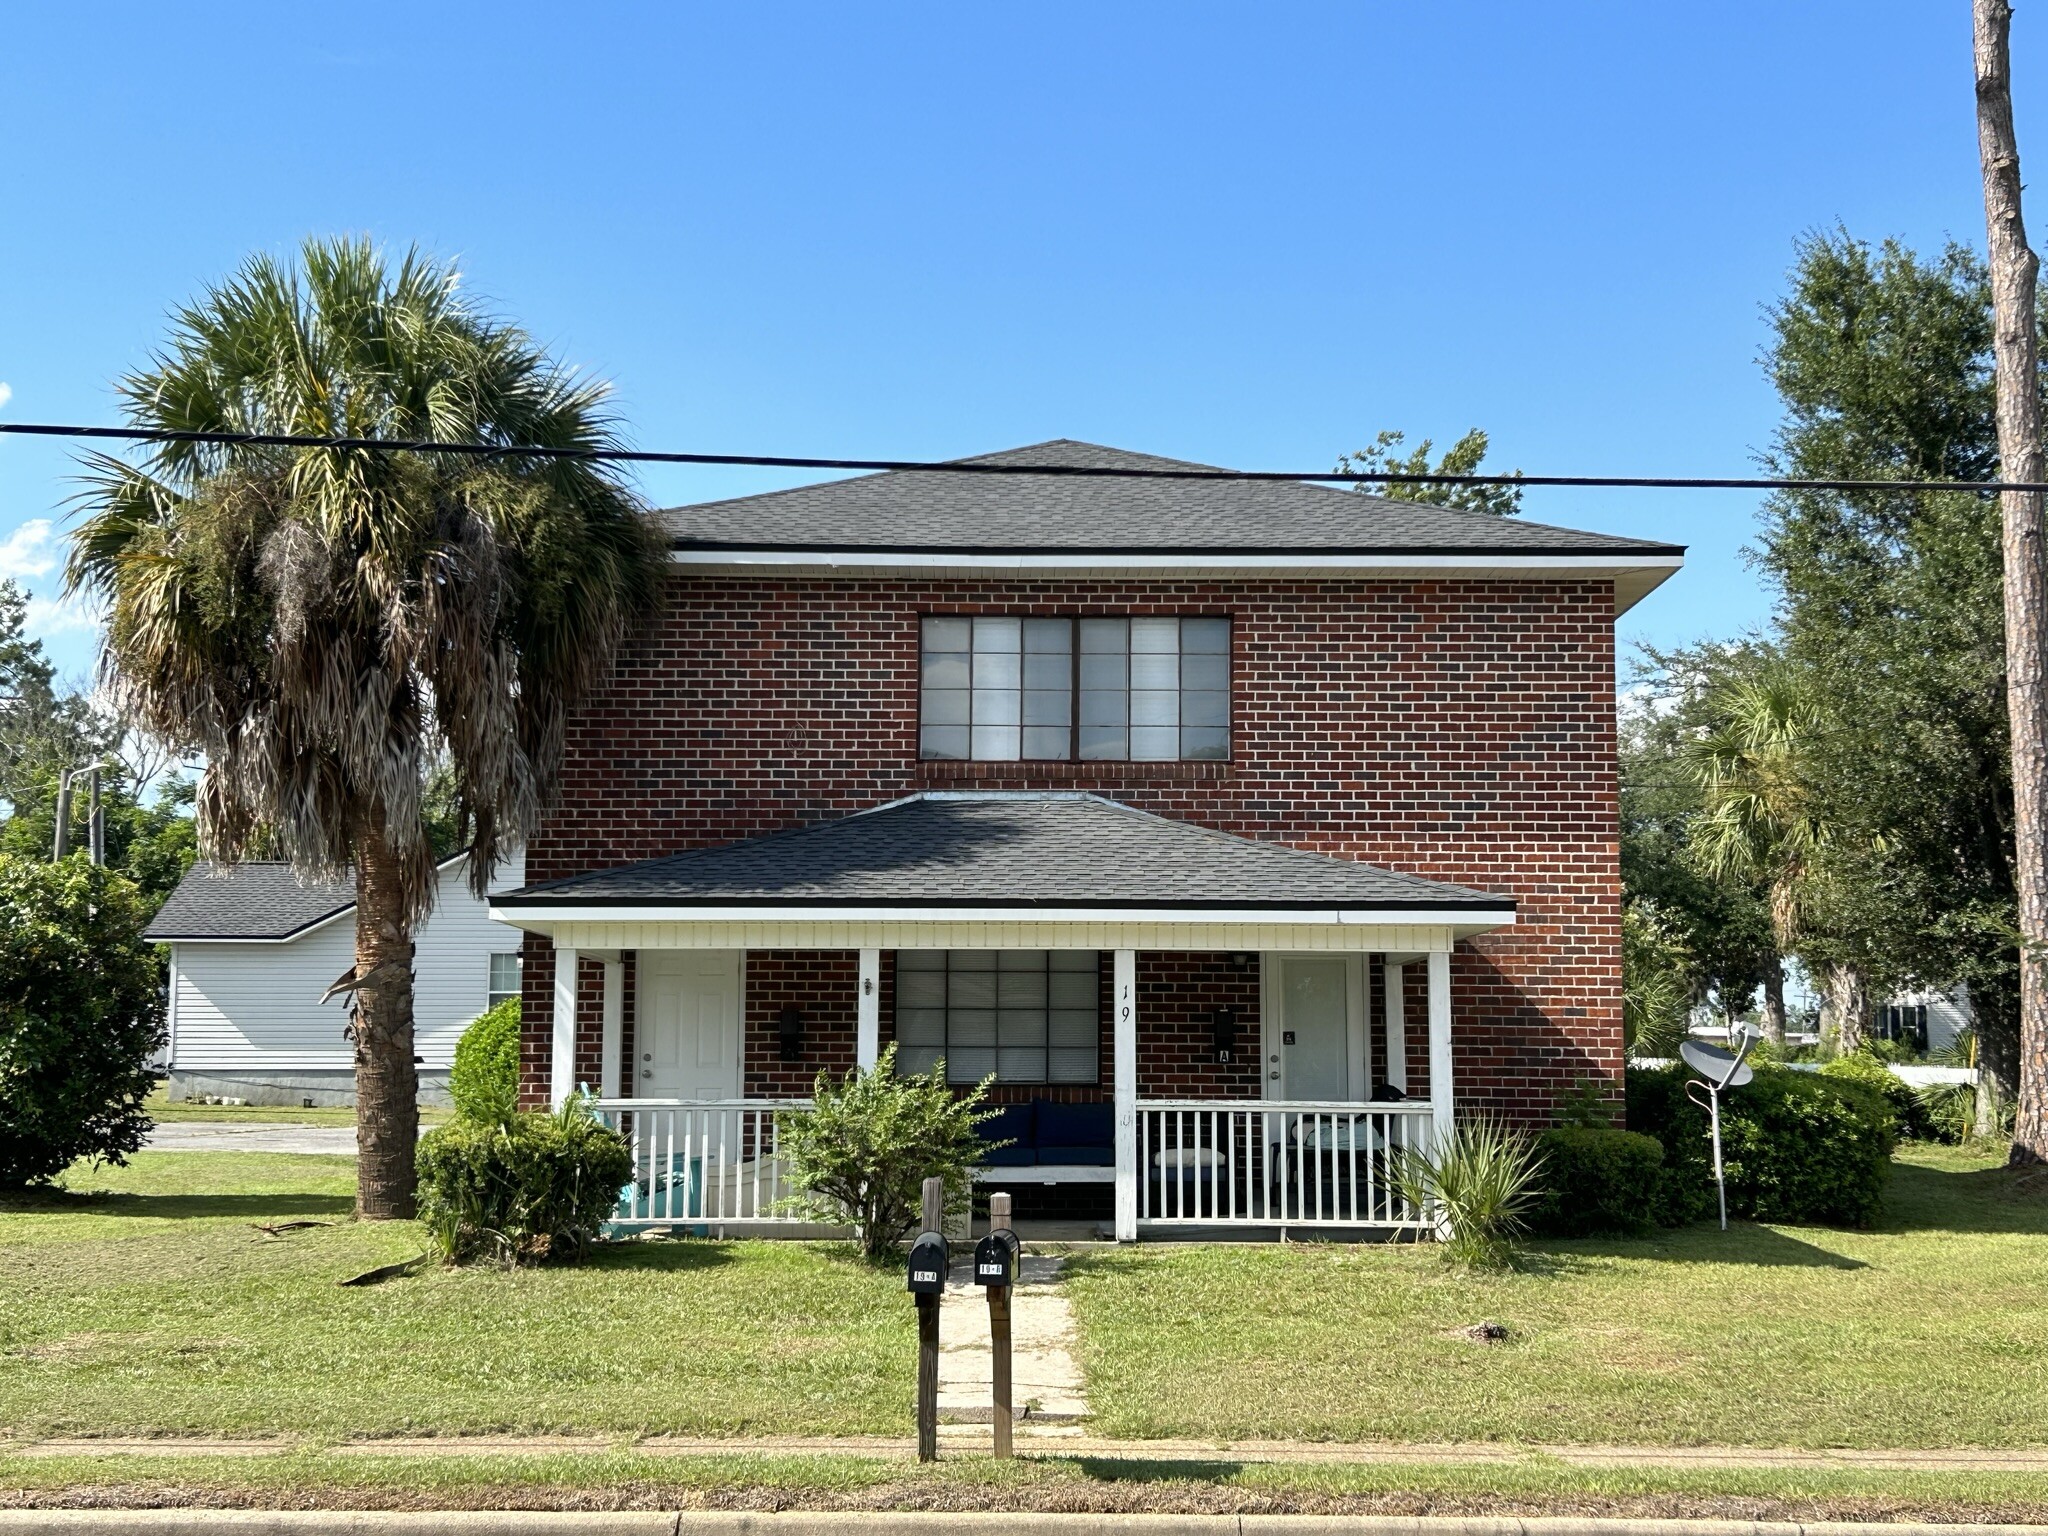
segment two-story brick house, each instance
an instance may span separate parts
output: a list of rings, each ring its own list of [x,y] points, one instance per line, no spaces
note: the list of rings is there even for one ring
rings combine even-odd
[[[1156,1228],[1407,1225],[1413,1218],[1385,1188],[1385,1153],[1425,1143],[1468,1110],[1540,1122],[1582,1077],[1618,1090],[1622,1061],[1614,621],[1681,564],[1683,549],[1290,482],[1072,476],[1047,467],[1184,470],[1196,467],[1064,440],[969,461],[1048,473],[892,472],[664,512],[674,562],[665,615],[569,728],[565,800],[527,850],[528,887],[496,900],[493,914],[526,929],[527,1095],[540,1103],[587,1084],[634,1135],[647,1219],[758,1222],[773,1214],[772,1108],[897,1043],[899,1067],[997,1080],[1005,1182],[1107,1186],[1120,1238]]]

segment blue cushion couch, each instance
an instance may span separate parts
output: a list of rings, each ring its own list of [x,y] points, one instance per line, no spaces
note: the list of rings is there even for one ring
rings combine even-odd
[[[1114,1110],[1110,1103],[1068,1104],[1041,1099],[997,1106],[995,1116],[977,1128],[984,1141],[1012,1143],[989,1151],[983,1160],[985,1166],[995,1168],[1046,1166],[1114,1166]]]

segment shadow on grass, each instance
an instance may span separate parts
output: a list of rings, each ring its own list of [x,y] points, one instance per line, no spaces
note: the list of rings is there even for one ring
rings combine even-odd
[[[1543,1247],[1523,1251],[1518,1266],[1529,1272],[1566,1275],[1589,1259],[1602,1258],[1858,1270],[1868,1265],[1773,1228],[1736,1220],[1724,1234],[1712,1221],[1660,1232],[1644,1239],[1578,1240],[1565,1247]]]
[[[587,1262],[588,1268],[657,1273],[686,1273],[713,1269],[735,1262],[729,1243],[701,1240],[631,1240],[602,1243],[592,1249]]]
[[[1876,1230],[1887,1233],[1942,1232],[1965,1234],[2048,1234],[2048,1169],[2000,1167],[1952,1170],[1895,1162],[1885,1215]]]
[[[299,1217],[349,1218],[354,1210],[352,1196],[287,1191],[243,1193],[155,1195],[99,1191],[87,1192],[53,1189],[10,1193],[0,1199],[0,1212],[29,1213],[71,1213],[167,1220],[250,1220]]]
[[[1248,1464],[1228,1459],[1180,1460],[1155,1460],[1100,1457],[1065,1457],[1053,1455],[1035,1455],[1031,1459],[1045,1465],[1063,1467],[1093,1481],[1114,1483],[1123,1482],[1140,1483],[1225,1482],[1233,1480],[1244,1472]]]

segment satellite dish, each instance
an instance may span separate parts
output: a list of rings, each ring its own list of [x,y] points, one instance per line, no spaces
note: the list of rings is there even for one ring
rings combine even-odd
[[[1735,1052],[1702,1041],[1686,1040],[1679,1047],[1683,1062],[1699,1075],[1684,1085],[1688,1098],[1709,1112],[1714,1174],[1719,1197],[1721,1229],[1727,1230],[1727,1217],[1720,1116],[1720,1095],[1724,1090],[1751,1082],[1754,1071],[1744,1059],[1762,1032],[1751,1026],[1737,1025],[1730,1036],[1740,1044]]]
[[[1680,1044],[1680,1055],[1685,1064],[1713,1084],[1717,1090],[1742,1086],[1753,1080],[1753,1068],[1739,1056],[1711,1043],[1688,1040]]]

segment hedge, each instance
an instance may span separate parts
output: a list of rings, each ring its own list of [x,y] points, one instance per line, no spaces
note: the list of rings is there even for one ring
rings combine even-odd
[[[1855,1079],[1764,1067],[1751,1082],[1722,1096],[1722,1139],[1730,1215],[1759,1220],[1867,1225],[1880,1214],[1898,1125],[1885,1094]],[[1654,1204],[1656,1219],[1668,1226],[1703,1218],[1715,1207],[1707,1113],[1685,1096],[1683,1069],[1630,1069],[1626,1077],[1629,1125],[1661,1141],[1665,1154]]]
[[[1536,1145],[1541,1158],[1543,1193],[1527,1219],[1530,1230],[1542,1236],[1638,1235],[1655,1225],[1660,1213],[1659,1192],[1665,1155],[1663,1147],[1654,1137],[1626,1130],[1564,1125],[1544,1132]]]

